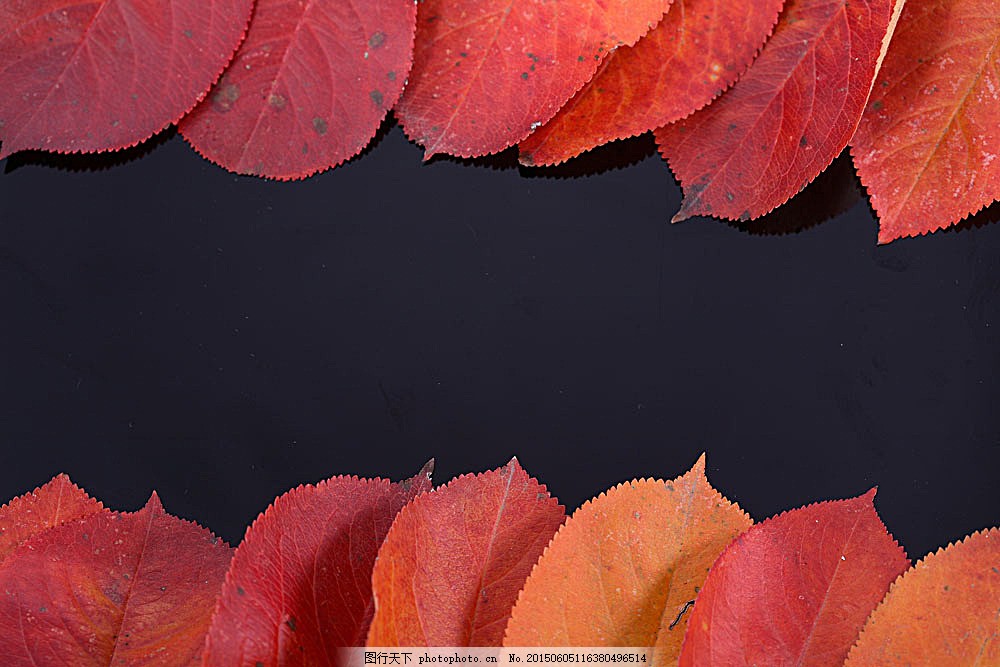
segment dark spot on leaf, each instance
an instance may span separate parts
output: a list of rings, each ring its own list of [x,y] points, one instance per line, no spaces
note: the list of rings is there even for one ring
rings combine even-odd
[[[105,595],[113,604],[117,605],[121,605],[124,599],[124,598],[120,591],[116,587],[112,586],[104,590]]]
[[[303,143],[305,144],[302,145],[301,151],[303,155],[309,154],[308,153],[308,144]]]
[[[748,221],[752,218],[751,217],[749,210],[746,210],[740,214],[739,220],[744,222]]]
[[[185,29],[182,33],[185,37],[189,39],[193,38],[193,32],[189,29]]]
[[[584,60],[584,56],[580,55],[579,57],[578,55],[578,62],[583,62]]]
[[[378,90],[372,90],[369,94],[370,98],[377,107],[381,107],[383,104],[383,97],[382,93]]]
[[[279,94],[271,94],[268,99],[268,104],[273,108],[278,111],[284,109],[287,105],[287,99]]]
[[[808,145],[808,141],[806,137],[804,136],[800,138],[799,145],[801,147],[805,147]]]
[[[41,606],[39,609],[39,613],[46,613],[47,611],[47,607],[45,606]]]
[[[527,57],[533,61],[537,63],[539,61],[539,57],[532,53],[526,53]]]
[[[245,595],[245,591],[242,587],[238,586],[237,586],[236,590],[237,594],[241,596]]]
[[[732,201],[735,199],[734,194],[731,192],[727,192],[725,196],[726,196],[727,200],[731,202]]]
[[[529,76],[530,75],[526,72],[522,72],[521,75],[520,74],[522,80],[527,80]]]
[[[296,631],[296,621],[294,617],[289,617],[289,618],[286,622],[287,626],[293,631]]]
[[[368,46],[373,49],[377,48],[383,45],[387,36],[382,31],[377,31],[368,39]]]
[[[221,113],[228,112],[240,96],[240,87],[236,84],[227,83],[223,80],[212,95],[212,105],[215,110]]]
[[[328,126],[327,122],[323,119],[319,117],[314,117],[312,121],[312,125],[315,132],[320,135],[325,135],[326,131],[327,133]]]
[[[878,100],[876,100],[872,102],[871,107],[873,111],[878,111],[882,109],[883,105],[882,101]]]
[[[389,71],[387,74],[387,79],[391,81],[395,81],[396,79],[396,72],[394,71]]]
[[[460,57],[464,58],[468,56],[467,52],[460,52]]]

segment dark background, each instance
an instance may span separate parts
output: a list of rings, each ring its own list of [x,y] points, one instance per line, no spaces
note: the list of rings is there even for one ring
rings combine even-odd
[[[201,522],[234,543],[274,496],[295,485],[342,473],[403,478],[436,456],[436,481],[499,466],[514,455],[571,508],[610,486],[636,476],[676,477],[706,450],[711,483],[758,519],[808,502],[856,495],[878,484],[877,509],[896,538],[916,557],[980,528],[1000,524],[1000,416],[997,412],[1000,314],[1000,213],[995,205],[958,230],[876,246],[876,222],[845,157],[793,203],[761,222],[740,226],[702,218],[670,226],[681,193],[647,138],[623,142],[557,170],[518,170],[510,153],[483,162],[437,159],[427,164],[398,128],[387,124],[375,146],[349,164],[303,182],[277,183],[235,176],[204,161],[171,131],[124,155],[83,158],[20,154],[0,165],[0,498],[24,493],[62,470],[112,508],[135,509],[157,488],[169,512]]]

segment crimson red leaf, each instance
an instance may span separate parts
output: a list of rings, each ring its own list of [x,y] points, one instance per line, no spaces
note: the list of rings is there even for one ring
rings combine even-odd
[[[1000,197],[1000,46],[1000,4],[995,0],[908,0],[865,113],[851,144],[859,176],[866,187],[880,219],[879,241],[884,243],[902,237],[928,233],[955,223]]]
[[[502,468],[478,475],[463,475],[443,487],[417,498],[400,512],[379,553],[372,577],[376,611],[367,640],[368,646],[499,646],[514,603],[532,567],[565,518],[564,508],[514,460]]]
[[[176,121],[201,100],[227,64],[243,36],[254,0],[95,0],[91,2],[67,2],[59,0],[8,0],[0,4],[0,158],[25,148],[67,152],[116,150],[134,145]]]
[[[409,137],[426,148],[425,158],[441,152],[468,157],[498,152],[526,137],[532,129],[546,122],[595,72],[602,58],[617,46],[633,44],[663,17],[672,0],[566,0],[558,2],[543,0],[426,0],[419,4],[413,71],[396,111]]]
[[[207,100],[179,124],[182,135],[206,158],[232,171],[284,180],[299,178],[333,167],[360,152],[370,141],[384,117],[398,99],[410,68],[416,12],[414,0],[331,0],[327,2],[287,2],[283,0],[258,0],[249,32],[234,61]]]
[[[767,520],[743,533],[726,549],[712,567],[691,613],[681,655],[680,666],[719,665],[789,664],[816,667],[842,665],[867,616],[884,595],[891,582],[910,565],[904,553],[887,532],[873,508],[874,489],[863,496],[847,500],[825,502],[800,508]]]
[[[156,665],[174,667],[200,664],[203,643],[214,602],[232,554],[232,549],[205,529],[165,513],[155,493],[143,509],[133,513],[100,512],[40,533],[20,546],[0,566],[0,651],[4,667],[23,667],[45,665],[72,665],[76,667],[107,667],[111,665]]]
[[[362,645],[373,613],[371,574],[377,551],[399,510],[417,494],[430,489],[431,461],[412,479],[397,484],[386,480],[339,476],[316,484],[297,487],[276,499],[248,530],[233,559],[206,639],[205,665],[338,665],[338,648]]]
[[[683,118],[705,105],[734,82],[746,69],[772,30],[784,0],[758,0],[750,10],[745,4],[729,0],[675,0],[663,20],[633,47],[621,47],[607,57],[599,72],[548,122],[519,144],[521,162],[527,165],[546,165],[557,164],[607,142],[637,135]]]
[[[845,667],[929,665],[1000,665],[1000,530],[995,528],[975,533],[964,540],[927,556],[894,583],[885,598],[868,619],[857,643],[850,651]]]
[[[21,543],[33,536],[51,527],[93,514],[104,510],[103,505],[74,484],[66,474],[59,474],[43,486],[16,498],[0,508],[0,563]]]
[[[660,149],[684,188],[684,200],[675,221],[699,215],[745,220],[762,216],[800,191],[841,153],[856,129],[874,78],[883,44],[890,34],[894,13],[893,0],[853,2],[846,0],[789,0],[769,41],[743,77],[715,102],[688,118],[655,132]]]

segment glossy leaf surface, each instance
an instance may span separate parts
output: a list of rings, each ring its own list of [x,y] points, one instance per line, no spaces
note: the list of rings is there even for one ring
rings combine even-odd
[[[279,497],[249,528],[228,572],[207,639],[205,657],[207,665],[250,664],[293,666],[338,664],[338,648],[363,645],[373,611],[371,575],[377,551],[400,509],[418,494],[430,489],[431,462],[414,477],[398,484],[385,480],[340,476],[312,485],[300,486]]]
[[[688,473],[672,481],[636,480],[613,488],[583,505],[558,532],[528,579],[515,607],[503,641],[507,646],[654,646],[654,665],[676,665],[687,622],[687,611],[713,562],[732,539],[752,525],[751,519],[709,485],[704,472],[704,455]]]
[[[672,0],[569,0],[558,2],[542,0],[429,0],[419,3],[413,71],[396,111],[409,138],[426,147],[426,157],[441,153],[470,157],[498,152],[514,144],[545,122],[593,76],[603,57],[621,45],[631,45],[660,21]]]
[[[379,553],[373,576],[376,611],[366,644],[372,646],[498,646],[518,592],[541,553],[565,518],[564,508],[514,460],[502,468],[477,475],[463,475],[445,486],[418,498],[401,511]]]
[[[6,0],[0,4],[0,159],[24,148],[63,152],[85,152],[115,150],[135,145],[179,119],[202,99],[232,57],[244,34],[254,0],[98,0],[91,2],[67,2],[59,0]]]
[[[231,171],[284,180],[301,178],[339,164],[360,152],[371,140],[389,109],[397,102],[411,65],[416,8],[412,0],[336,0],[304,3],[291,0],[258,0],[248,35],[233,62],[205,102],[180,123],[181,132],[200,154]]]
[[[100,667],[135,665],[171,667],[200,665],[203,644],[213,606],[232,554],[232,549],[205,529],[165,513],[155,493],[143,509],[133,513],[98,512],[72,523],[54,527],[26,541],[0,565],[0,652],[5,667],[68,665],[76,667]]]
[[[852,151],[859,176],[866,187],[880,221],[879,242],[932,232],[957,222],[1000,197],[1000,65],[1000,4],[992,0],[907,0],[864,116],[852,141]]]
[[[759,0],[750,11],[745,4],[728,0],[675,0],[664,19],[633,47],[621,47],[607,57],[598,73],[547,123],[518,144],[522,164],[541,165],[558,164],[585,151],[613,140],[635,136],[681,119],[707,104],[730,85],[745,71],[772,30],[784,0]]]
[[[847,500],[824,502],[793,510],[762,522],[741,535],[723,552],[710,571],[691,614],[679,664],[683,666],[706,665],[764,665],[791,664],[817,667],[842,665],[867,616],[884,595],[892,581],[910,565],[902,549],[893,540],[873,509],[874,489],[863,496]]]
[[[1000,665],[1000,530],[994,528],[976,533],[959,542],[926,557],[893,584],[888,594],[868,620],[857,643],[850,653],[845,667],[858,667],[872,665]]]
[[[702,111],[656,132],[657,142],[684,190],[684,198],[676,220],[702,215],[745,220],[760,217],[798,193],[840,154],[855,131],[870,91],[884,40],[890,31],[893,14],[893,0],[854,2],[843,0],[788,0],[774,33],[750,68],[731,89]]]
[[[0,563],[22,542],[47,529],[98,512],[104,511],[103,505],[73,483],[67,475],[59,474],[43,486],[16,498],[0,508]]]

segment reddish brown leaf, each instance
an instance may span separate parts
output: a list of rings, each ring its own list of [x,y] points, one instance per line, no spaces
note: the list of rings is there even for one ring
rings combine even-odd
[[[23,149],[75,152],[116,150],[134,145],[176,121],[202,99],[227,64],[242,39],[253,5],[253,0],[100,0],[72,3],[56,0],[8,0],[0,4],[0,158]]]
[[[879,241],[885,243],[897,238],[928,233],[953,224],[1000,197],[1000,57],[1000,4],[995,0],[908,0],[859,128],[851,143],[856,167],[880,220]]]
[[[886,597],[869,618],[856,645],[852,649],[845,664],[849,667],[896,665],[1000,665],[1000,530],[994,528],[974,534],[961,541],[926,557],[894,583]]]
[[[557,164],[607,142],[637,135],[683,118],[705,105],[734,82],[747,68],[773,28],[784,0],[758,0],[750,10],[747,5],[729,0],[675,0],[665,18],[633,47],[621,47],[607,57],[598,73],[548,122],[519,144],[521,163],[528,165],[548,165]]]
[[[904,553],[887,532],[873,508],[874,489],[863,496],[847,500],[825,502],[800,508],[767,520],[743,533],[726,549],[712,567],[691,614],[679,665],[761,665],[790,664],[811,666],[842,665],[865,620],[893,580],[910,565]]]
[[[203,643],[211,612],[233,550],[202,527],[166,514],[154,492],[144,509],[133,513],[100,512],[40,533],[20,546],[0,566],[0,652],[5,667],[61,665],[104,667],[112,665],[155,665],[174,667],[200,664]]]
[[[502,468],[478,475],[465,475],[428,494],[418,498],[401,511],[378,555],[373,575],[376,610],[367,641],[368,646],[498,646],[517,594],[543,549],[565,518],[563,507],[514,460]]]
[[[372,139],[385,115],[398,99],[410,69],[416,12],[413,0],[332,0],[324,3],[258,0],[248,35],[233,62],[207,100],[180,123],[181,134],[206,158],[232,171],[284,180],[301,178],[337,165],[360,152]]]
[[[557,533],[527,580],[513,610],[503,642],[509,646],[654,646],[653,665],[676,665],[687,620],[687,611],[714,560],[737,535],[751,526],[750,518],[711,487],[705,476],[703,455],[689,472],[673,481],[641,480],[617,486],[582,506]]]
[[[762,216],[800,191],[841,153],[857,127],[877,69],[881,46],[889,34],[894,13],[892,0],[853,2],[846,0],[788,0],[774,33],[745,75],[719,99],[690,117],[655,132],[660,149],[684,188],[684,200],[675,221],[699,215],[745,220]]]
[[[398,511],[418,494],[430,489],[431,461],[415,477],[403,482],[340,476],[316,484],[297,487],[276,499],[248,530],[233,559],[207,636],[205,665],[281,665],[285,667],[338,664],[338,647],[362,646],[373,612],[371,573],[377,552]]]
[[[632,45],[660,20],[672,0],[573,0],[557,2],[542,0],[426,0],[419,4],[413,71],[396,111],[409,137],[426,148],[425,158],[441,152],[468,157],[498,152],[520,141],[534,128],[546,122],[594,74],[602,58],[620,45]]]
[[[74,484],[66,474],[59,474],[43,486],[16,498],[0,508],[0,564],[21,543],[33,536],[49,528],[104,510],[103,505]]]

